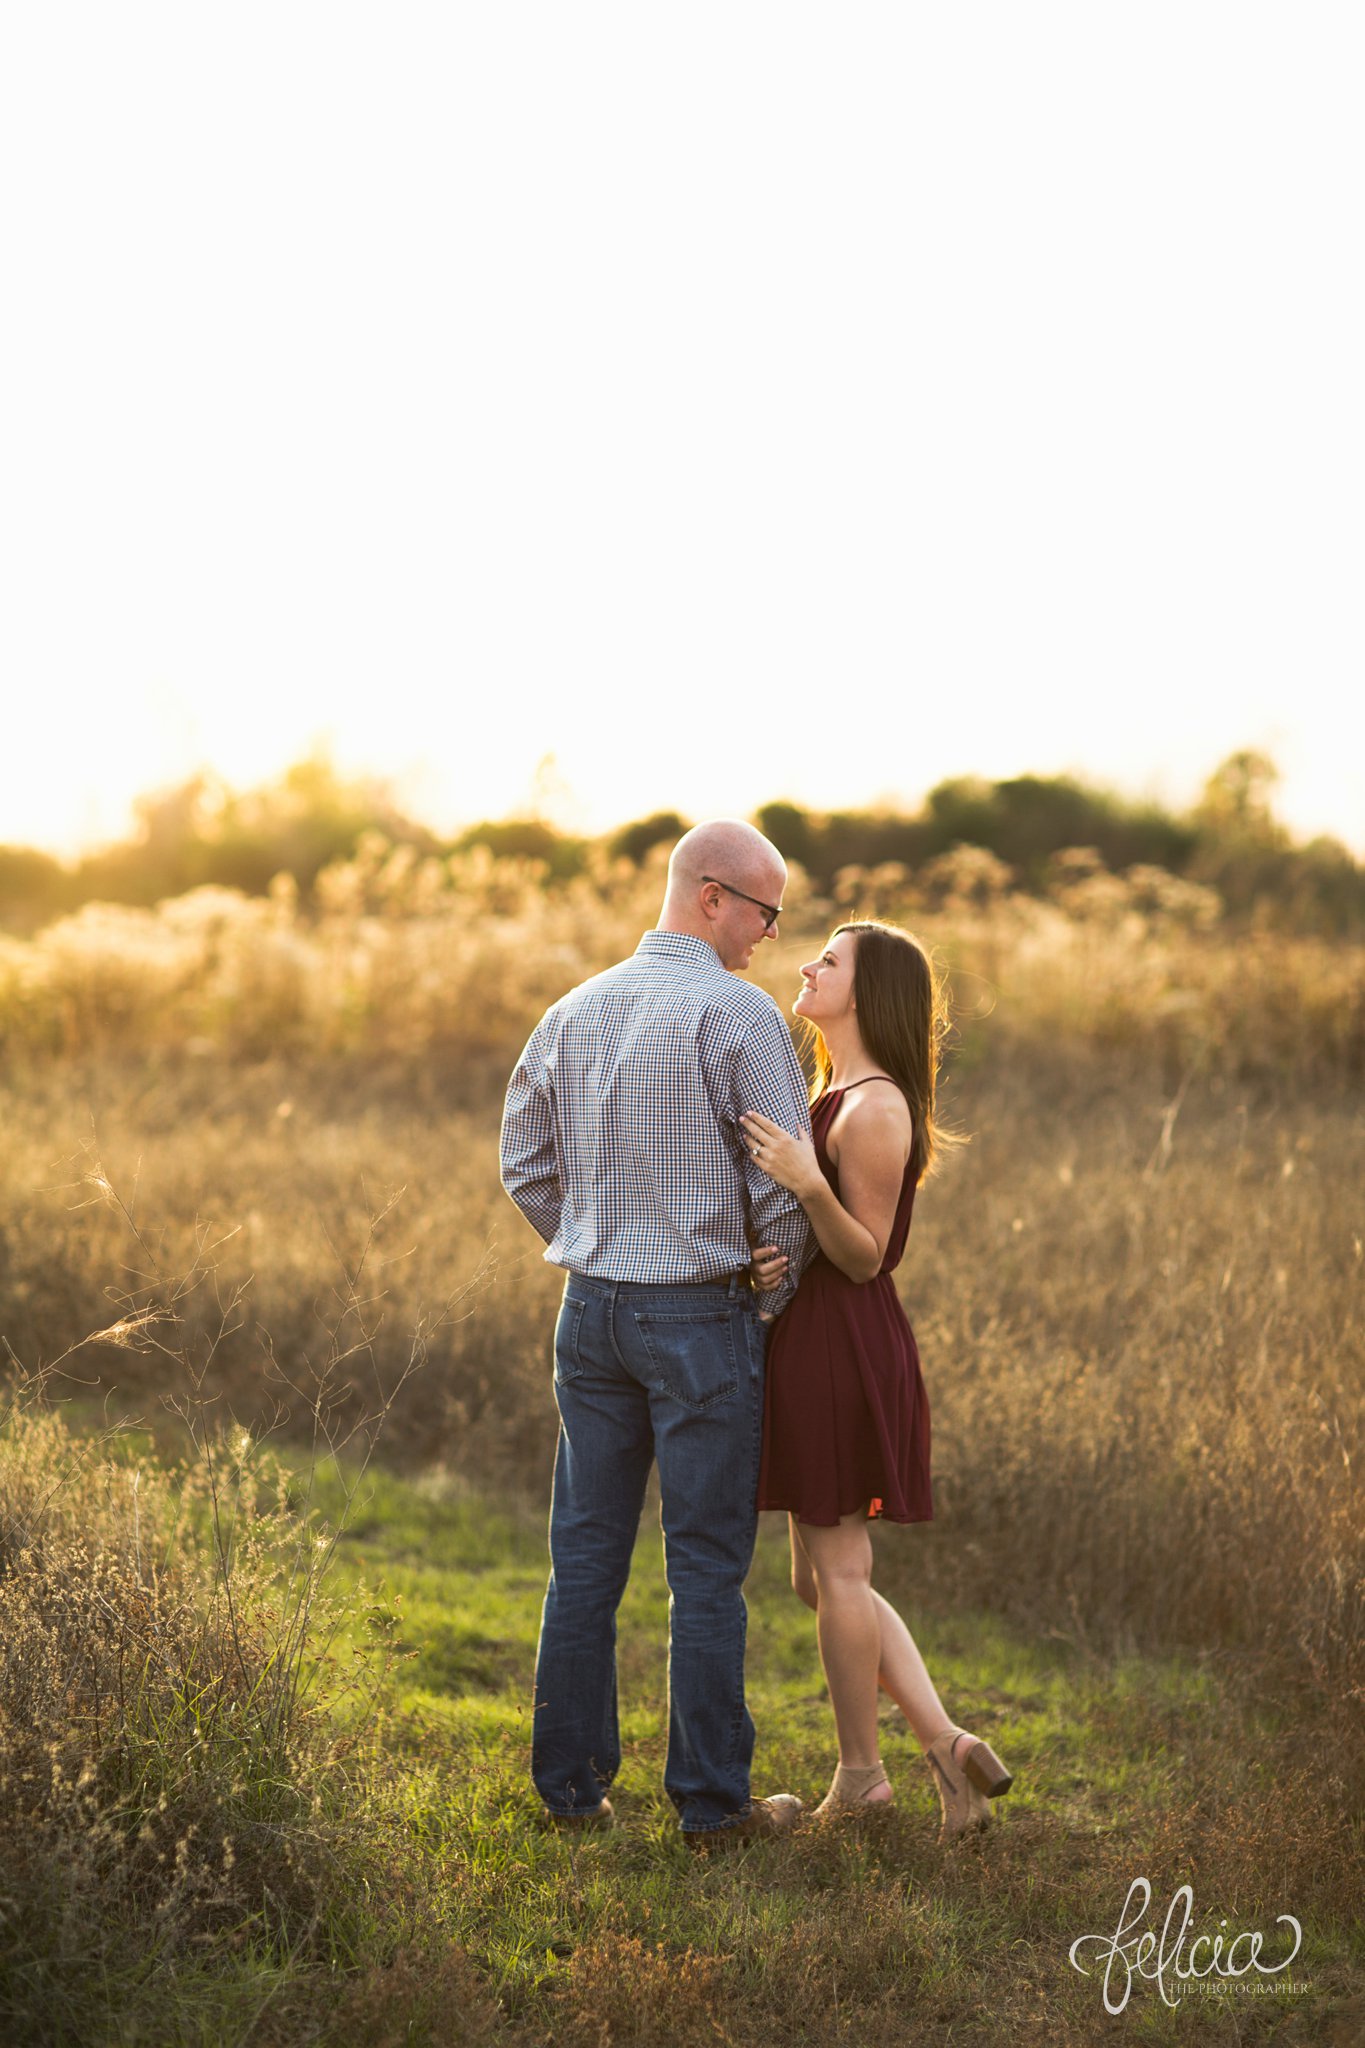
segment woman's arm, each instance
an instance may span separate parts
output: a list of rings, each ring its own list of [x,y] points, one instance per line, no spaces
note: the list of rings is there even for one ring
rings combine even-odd
[[[850,1104],[838,1114],[838,1167],[842,1200],[836,1198],[820,1168],[810,1139],[794,1138],[757,1112],[742,1118],[747,1143],[762,1147],[756,1161],[772,1178],[795,1193],[826,1256],[854,1282],[867,1282],[880,1270],[898,1204],[910,1142],[910,1118],[903,1097],[888,1090]]]

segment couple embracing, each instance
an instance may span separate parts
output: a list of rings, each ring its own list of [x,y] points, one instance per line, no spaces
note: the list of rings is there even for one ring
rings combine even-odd
[[[747,1577],[761,1508],[788,1511],[794,1591],[812,1608],[838,1736],[838,1766],[815,1818],[873,1812],[894,1798],[876,1742],[879,1685],[895,1700],[924,1751],[942,1799],[942,1840],[985,1825],[1011,1778],[989,1746],[949,1721],[906,1624],[873,1586],[869,1519],[930,1520],[929,1412],[914,1339],[890,1278],[904,1250],[916,1188],[932,1160],[942,1004],[930,961],[909,934],[874,922],[841,926],[803,976],[793,1011],[815,1029],[816,1084],[810,1101],[786,1024],[770,997],[740,978],[759,942],[776,936],[787,869],[777,848],[748,824],[722,819],[693,828],[673,849],[661,917],[629,959],[582,984],[552,1006],[532,1035],[508,1085],[501,1140],[502,1182],[568,1275],[555,1333],[554,1376],[560,1423],[550,1518],[551,1566],[536,1663],[532,1772],[549,1823],[570,1827],[612,1824],[609,1790],[620,1764],[614,1637],[651,1466],[658,1461],[669,1608],[669,1728],[665,1783],[689,1844],[704,1848],[786,1833],[804,1816],[800,1798],[750,1793],[754,1730],[744,1693]]]

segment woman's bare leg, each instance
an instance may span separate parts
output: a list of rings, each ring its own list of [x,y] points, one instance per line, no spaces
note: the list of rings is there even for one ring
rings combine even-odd
[[[870,1585],[871,1546],[864,1527],[868,1576],[866,1592],[877,1627],[877,1681],[900,1706],[933,1771],[942,1809],[941,1844],[987,1825],[991,1819],[989,1799],[1009,1789],[1009,1775],[988,1794],[966,1777],[955,1752],[958,1739],[966,1740],[970,1750],[973,1739],[950,1723],[915,1643],[900,1615]],[[840,1798],[840,1784],[854,1758],[845,1747],[845,1726],[851,1714],[852,1742],[872,1744],[866,1755],[876,1760],[875,1690],[872,1697],[872,1731],[866,1731],[867,1706],[862,1684],[845,1689],[844,1644],[836,1626],[832,1650],[827,1651],[826,1600],[842,1603],[838,1580],[821,1563],[821,1541],[839,1533],[798,1524],[793,1516],[790,1520],[793,1586],[798,1595],[816,1611],[820,1646],[840,1738],[840,1769],[824,1807],[849,1804],[849,1797]],[[892,1796],[885,1780],[861,1796],[868,1803],[880,1803]],[[1005,1769],[987,1746],[985,1763],[997,1774]],[[850,1631],[848,1644],[854,1670],[863,1671],[853,1647],[856,1639]],[[859,1803],[858,1780],[852,1788],[852,1803]]]
[[[802,1526],[798,1533],[814,1580],[819,1648],[834,1711],[841,1764],[854,1770],[870,1768],[878,1762],[877,1702],[881,1631],[871,1583],[872,1552],[864,1514],[845,1515],[835,1527]]]
[[[879,1592],[869,1586],[869,1591],[878,1626],[878,1682],[899,1707],[923,1749],[943,1730],[951,1725],[919,1651],[904,1621]],[[819,1587],[807,1541],[812,1533],[811,1525],[799,1526],[794,1516],[789,1516],[793,1588],[806,1604],[819,1613]],[[872,1761],[876,1754],[875,1745],[868,1759],[845,1757],[846,1762]],[[870,1575],[871,1546],[867,1541],[868,1570]]]
[[[877,1610],[880,1629],[879,1682],[897,1704],[923,1749],[950,1723],[920,1653],[903,1619],[875,1589],[872,1596]]]

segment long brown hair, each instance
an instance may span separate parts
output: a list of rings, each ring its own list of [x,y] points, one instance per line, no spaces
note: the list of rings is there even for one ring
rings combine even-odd
[[[835,928],[856,935],[853,988],[860,1037],[870,1057],[902,1088],[912,1115],[913,1131],[910,1164],[916,1185],[926,1177],[945,1143],[962,1142],[953,1133],[941,1131],[936,1124],[937,1079],[950,1019],[943,979],[923,945],[903,928],[877,920],[858,920]],[[814,1078],[811,1091],[812,1102],[828,1087],[833,1065],[822,1034],[814,1030]]]

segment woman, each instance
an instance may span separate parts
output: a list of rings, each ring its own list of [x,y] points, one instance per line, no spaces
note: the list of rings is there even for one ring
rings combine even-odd
[[[925,1751],[941,1797],[943,1841],[989,1823],[991,1799],[1008,1790],[1012,1778],[990,1747],[949,1721],[907,1626],[871,1584],[870,1517],[908,1523],[932,1519],[929,1412],[915,1342],[891,1277],[904,1249],[915,1193],[936,1152],[935,1087],[945,1016],[941,987],[919,942],[895,926],[864,920],[839,927],[818,959],[805,965],[793,1012],[815,1028],[816,1077],[810,1111],[814,1140],[792,1137],[762,1114],[743,1117],[746,1141],[761,1167],[802,1201],[820,1249],[771,1335],[758,1507],[789,1510],[794,1590],[816,1612],[820,1652],[836,1720],[840,1761],[819,1816],[885,1806],[893,1797],[876,1741],[878,1685],[893,1697]],[[757,1284],[771,1287],[786,1262],[769,1247],[754,1252]]]

